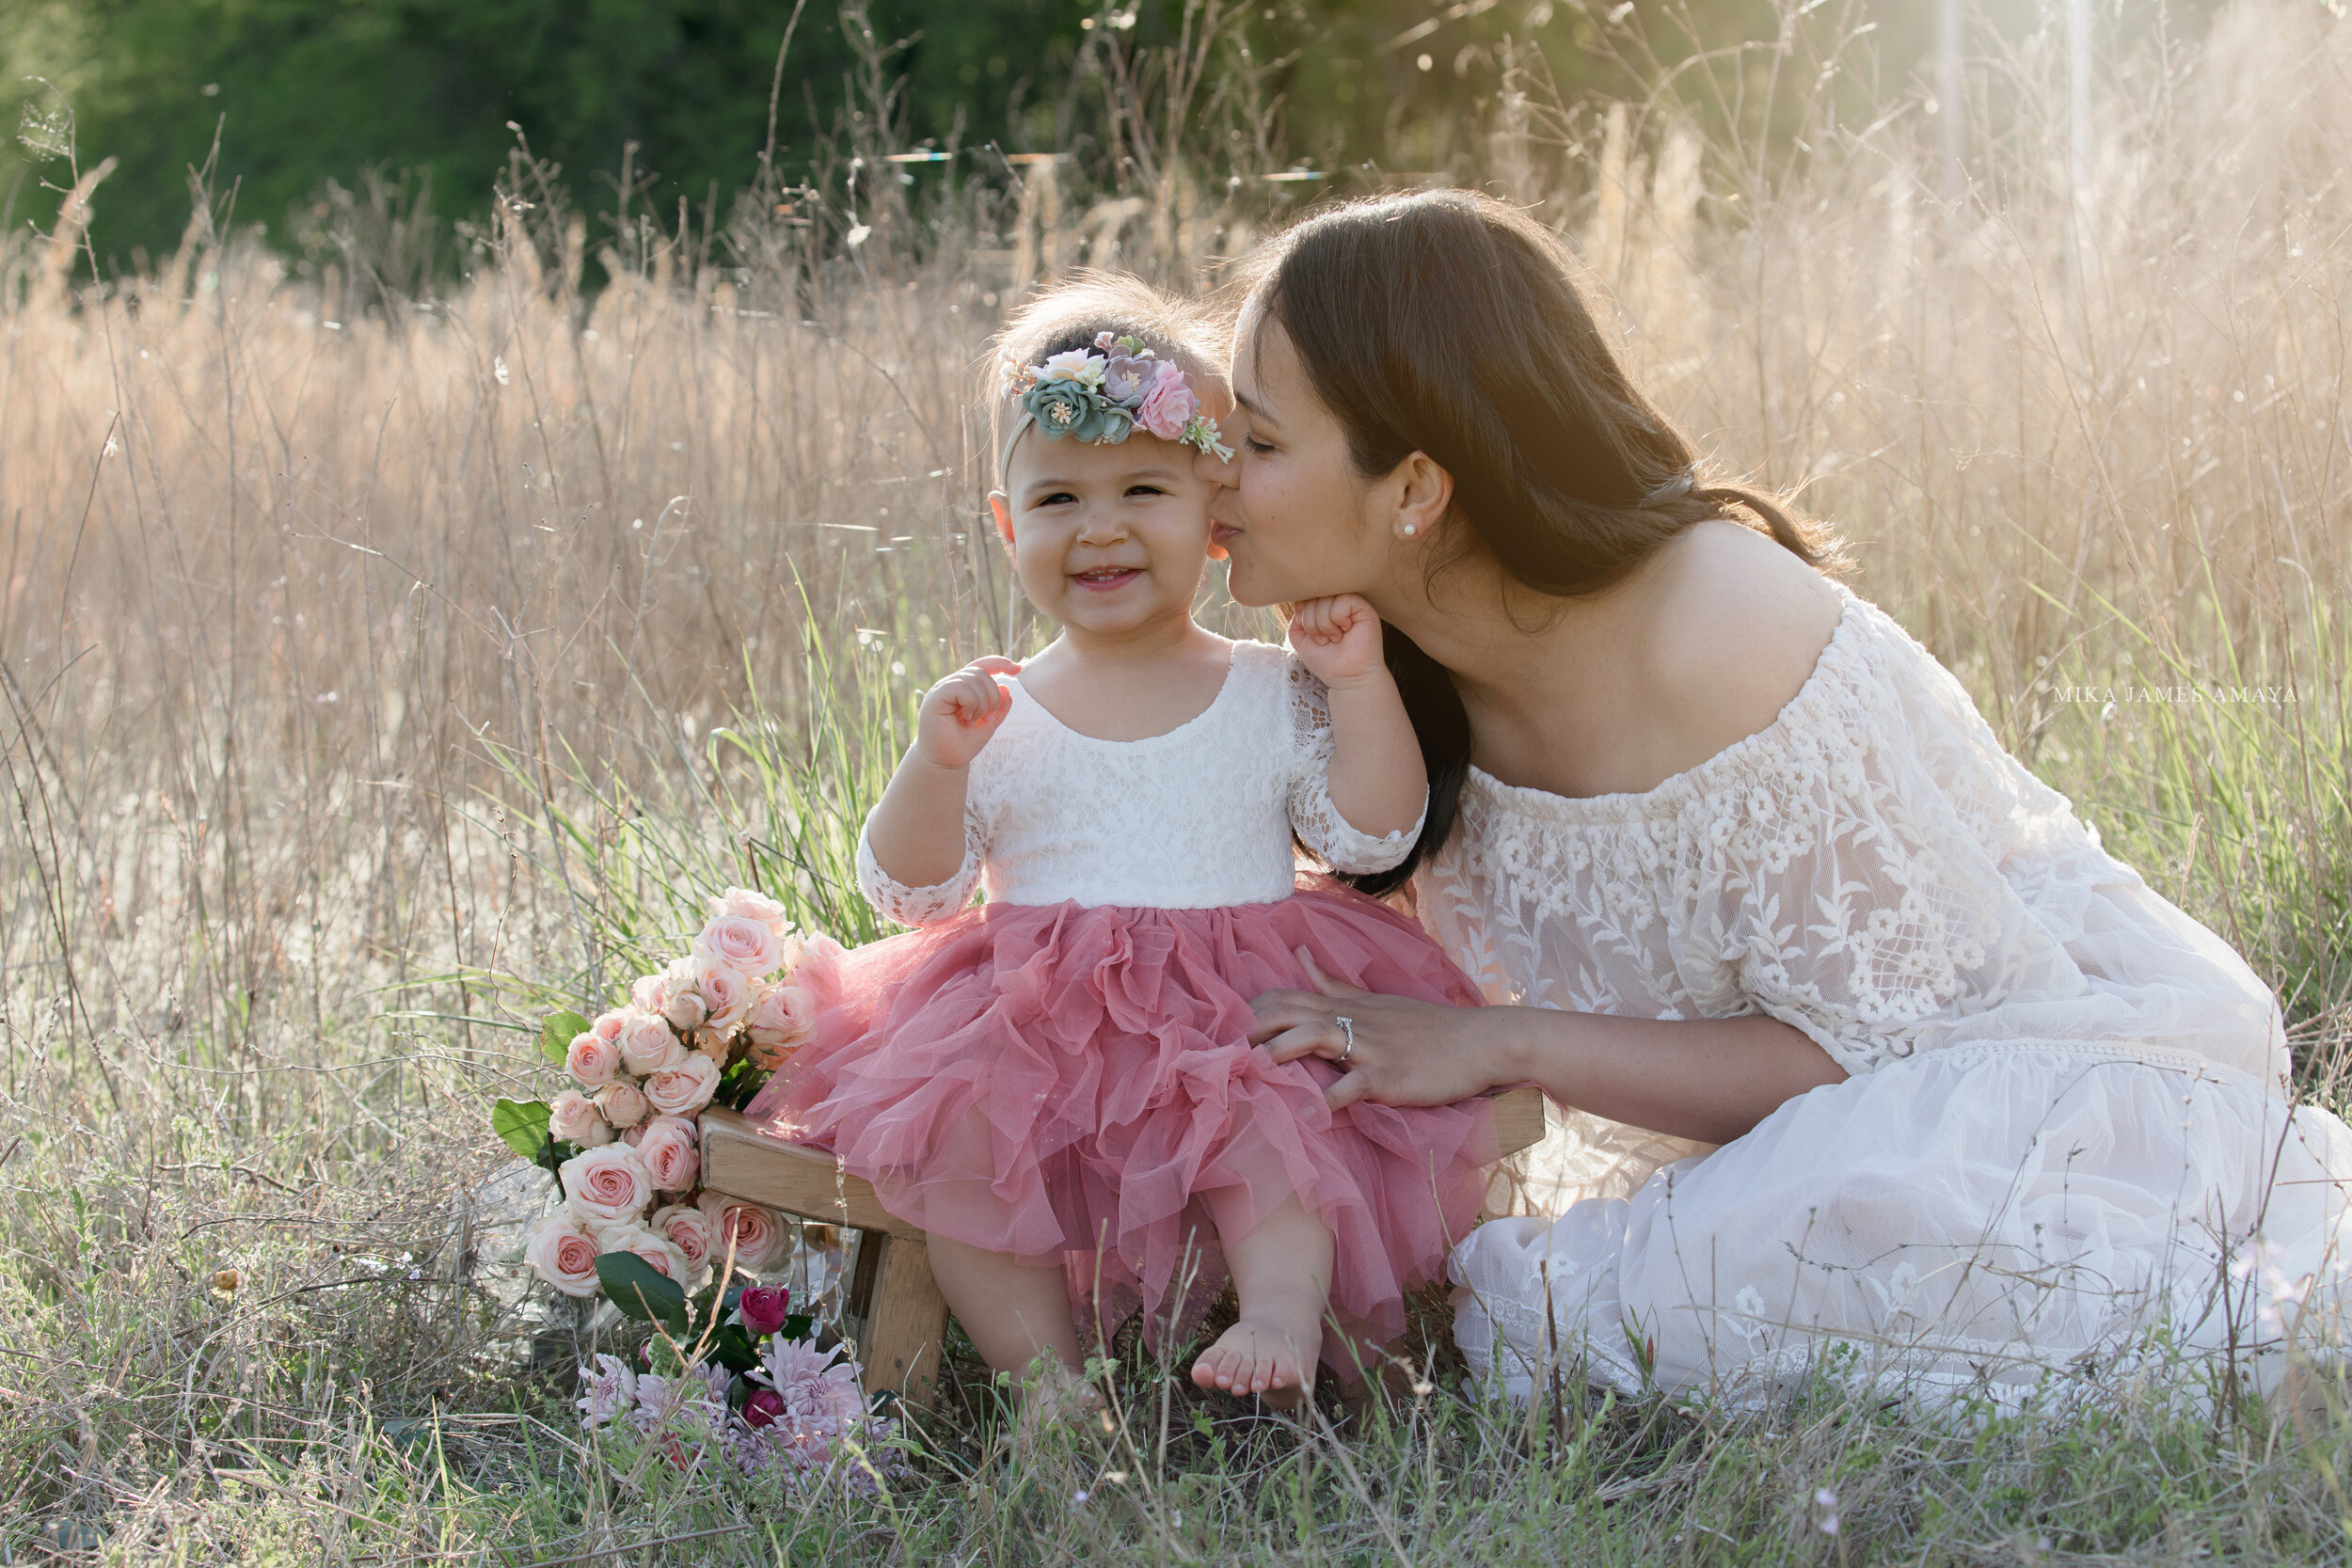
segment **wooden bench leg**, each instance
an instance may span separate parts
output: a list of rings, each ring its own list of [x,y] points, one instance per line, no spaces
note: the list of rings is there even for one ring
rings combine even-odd
[[[861,1239],[860,1279],[868,1278],[865,1256],[870,1248],[880,1253],[871,1276],[863,1354],[866,1389],[870,1393],[890,1389],[914,1408],[928,1408],[934,1394],[949,1312],[930,1271],[927,1246],[919,1241],[868,1230]]]

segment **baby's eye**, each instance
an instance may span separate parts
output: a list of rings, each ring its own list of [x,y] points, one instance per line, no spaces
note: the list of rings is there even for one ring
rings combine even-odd
[[[1168,493],[1164,487],[1148,482],[1130,485],[1124,494],[1131,497],[1142,495],[1161,495]]]
[[[1051,493],[1038,499],[1032,504],[1036,508],[1075,503],[1076,498],[1072,493],[1064,491]]]

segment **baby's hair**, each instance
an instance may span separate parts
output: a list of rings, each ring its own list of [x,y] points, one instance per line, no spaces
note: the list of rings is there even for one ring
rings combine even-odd
[[[1133,275],[1088,269],[1041,289],[1011,312],[991,343],[991,352],[982,368],[980,401],[990,411],[990,451],[997,453],[1017,412],[1003,385],[1004,364],[1034,365],[1056,354],[1092,347],[1101,332],[1136,339],[1161,357],[1177,363],[1191,379],[1196,394],[1213,405],[1230,399],[1214,316],[1199,303],[1165,293]]]

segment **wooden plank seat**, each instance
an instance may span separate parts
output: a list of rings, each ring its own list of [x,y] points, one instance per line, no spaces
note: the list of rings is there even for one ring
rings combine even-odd
[[[949,1313],[931,1275],[924,1233],[884,1211],[867,1181],[846,1174],[832,1152],[792,1143],[763,1132],[738,1112],[711,1107],[701,1117],[702,1180],[709,1189],[809,1220],[856,1229],[862,1237],[847,1304],[850,1311],[866,1319],[861,1346],[867,1391],[889,1389],[917,1407],[929,1404],[935,1384]],[[1539,1089],[1524,1087],[1499,1092],[1492,1097],[1499,1150],[1506,1157],[1541,1140],[1548,1124],[1548,1104]]]

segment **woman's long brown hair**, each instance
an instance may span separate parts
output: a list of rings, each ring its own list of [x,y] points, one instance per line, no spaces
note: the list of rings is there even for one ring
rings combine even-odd
[[[1593,317],[1564,244],[1515,207],[1468,191],[1436,190],[1362,200],[1311,216],[1272,241],[1249,264],[1250,299],[1290,337],[1316,395],[1347,432],[1352,466],[1367,480],[1385,476],[1418,450],[1453,476],[1454,501],[1438,569],[1483,550],[1514,580],[1543,594],[1566,599],[1606,591],[1694,523],[1744,514],[1808,564],[1834,565],[1836,542],[1759,489],[1697,481],[1691,442],[1632,386]],[[1410,858],[1391,872],[1343,879],[1375,896],[1397,889],[1453,832],[1470,755],[1469,720],[1447,671],[1391,626],[1384,647],[1424,752],[1431,791],[1425,829]]]

